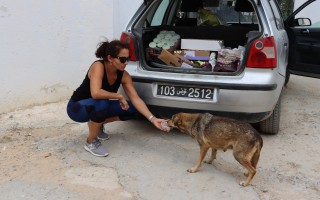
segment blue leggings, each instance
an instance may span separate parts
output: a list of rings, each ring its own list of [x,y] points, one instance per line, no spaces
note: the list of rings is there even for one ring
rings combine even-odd
[[[76,102],[70,99],[67,106],[67,111],[68,115],[73,121],[78,122],[87,122],[90,120],[94,122],[99,123],[104,122],[108,118],[114,116],[119,116],[120,120],[124,121],[138,117],[138,112],[135,108],[130,101],[128,101],[129,107],[128,111],[122,109],[118,100],[114,100],[96,99],[90,98],[82,100]]]

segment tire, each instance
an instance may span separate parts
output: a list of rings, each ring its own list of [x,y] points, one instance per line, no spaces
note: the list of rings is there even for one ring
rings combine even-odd
[[[266,119],[258,123],[258,129],[259,129],[261,133],[273,135],[275,135],[279,132],[280,120],[281,101],[281,100],[280,96],[279,99],[271,115]]]
[[[288,83],[290,78],[290,72],[288,68],[286,71],[285,81],[284,85],[285,87]]]

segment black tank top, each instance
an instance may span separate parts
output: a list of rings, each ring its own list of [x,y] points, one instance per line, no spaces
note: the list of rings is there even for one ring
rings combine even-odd
[[[92,98],[90,88],[90,80],[88,76],[88,71],[86,75],[86,76],[81,85],[74,91],[72,97],[71,95],[71,99],[74,101],[77,101],[85,99]],[[109,92],[114,92],[115,94],[118,90],[120,86],[122,77],[123,75],[123,71],[117,70],[117,78],[115,82],[111,85],[109,85],[107,78],[107,76],[105,66],[104,67],[104,74],[102,82],[102,89],[103,89]],[[101,62],[104,66],[104,61],[102,60],[98,60],[94,62]]]

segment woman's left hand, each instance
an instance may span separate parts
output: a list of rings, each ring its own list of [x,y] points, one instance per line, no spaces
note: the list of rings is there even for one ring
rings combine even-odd
[[[129,108],[128,101],[127,103],[126,99],[122,98],[124,99],[119,100],[121,108],[124,110],[128,110]]]

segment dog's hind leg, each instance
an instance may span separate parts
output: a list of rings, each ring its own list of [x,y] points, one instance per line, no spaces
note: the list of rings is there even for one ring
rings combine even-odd
[[[255,149],[251,158],[251,165],[256,169],[258,161],[259,161],[260,154],[261,148],[257,145],[255,145],[259,148],[255,148]],[[243,175],[247,176],[250,174],[246,173]]]
[[[259,160],[260,154],[260,150],[258,149],[254,154],[251,160],[251,162],[252,166],[256,169],[257,164]]]
[[[208,151],[209,147],[200,146],[200,155],[197,163],[194,167],[187,169],[188,172],[193,173],[197,172],[198,170],[201,166],[203,160],[206,155],[207,151]]]
[[[256,169],[252,166],[250,161],[243,161],[245,162],[241,163],[248,171],[248,176],[246,180],[245,181],[241,181],[240,184],[240,185],[245,186],[249,185],[250,182],[254,176],[256,172]]]
[[[210,159],[204,161],[204,163],[211,164],[212,164],[213,160],[217,158],[216,157],[217,150],[212,148],[211,156]]]
[[[233,154],[234,154],[235,159],[244,167],[248,170],[248,176],[246,180],[240,182],[240,185],[245,186],[249,185],[250,182],[254,176],[256,172],[256,170],[254,166],[253,166],[251,162],[252,158],[252,156],[249,156],[241,152],[234,150]]]

